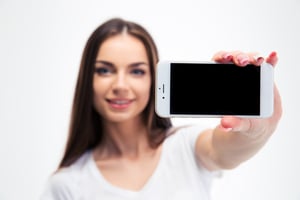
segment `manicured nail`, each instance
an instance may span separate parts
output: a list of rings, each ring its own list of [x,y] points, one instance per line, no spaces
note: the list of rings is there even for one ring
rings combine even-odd
[[[271,52],[270,57],[272,57],[276,56],[277,53],[275,52]]]
[[[221,130],[225,132],[229,132],[233,130],[233,128],[229,127],[225,127],[221,126]]]
[[[254,59],[256,63],[262,63],[264,61],[264,57],[259,55],[255,55],[257,56],[253,56]]]
[[[228,61],[231,61],[233,57],[233,55],[229,53],[225,53],[223,56],[223,60],[224,59]]]
[[[244,66],[248,64],[249,64],[249,57],[245,55],[239,55],[237,58],[238,61],[240,65]]]

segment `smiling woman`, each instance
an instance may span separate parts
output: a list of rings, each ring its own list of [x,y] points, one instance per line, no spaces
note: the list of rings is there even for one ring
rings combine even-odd
[[[158,61],[158,53],[152,38],[144,28],[137,24],[120,19],[111,19],[100,26],[94,31],[88,40],[83,53],[73,104],[69,135],[64,155],[58,169],[50,179],[41,199],[45,200],[104,199],[108,200],[125,199],[169,199],[173,200],[187,198],[191,200],[196,199],[210,200],[210,184],[213,177],[214,171],[233,168],[251,157],[264,145],[275,129],[281,115],[281,104],[279,94],[275,87],[274,115],[267,119],[242,119],[235,117],[223,118],[218,126],[214,130],[196,126],[192,127],[184,127],[173,129],[170,119],[158,117],[154,111],[155,68]],[[233,62],[239,67],[248,64],[258,64],[257,60],[252,55],[238,51],[233,52],[219,52],[214,56],[214,60],[222,63]],[[265,60],[274,66],[277,61],[277,53],[271,53]]]
[[[147,127],[147,132],[152,134],[147,137],[151,138],[151,146],[157,146],[162,142],[165,130],[171,126],[170,120],[160,118],[153,112],[154,102],[154,67],[158,60],[158,54],[153,40],[146,30],[137,24],[119,19],[112,19],[98,27],[89,38],[83,53],[75,94],[68,142],[66,148],[65,154],[60,164],[60,168],[68,166],[76,160],[86,151],[94,148],[103,143],[107,134],[104,126],[108,120],[104,115],[114,115],[119,116],[126,115],[127,112],[119,113],[120,109],[113,109],[118,106],[116,101],[121,102],[129,101],[132,108],[143,99],[143,107],[139,111],[141,124]],[[136,97],[134,91],[130,88],[130,84],[137,88],[142,87],[143,94]],[[144,76],[135,74],[140,74],[143,69]],[[128,112],[133,112],[134,109],[128,109]],[[137,97],[142,99],[136,99]]]

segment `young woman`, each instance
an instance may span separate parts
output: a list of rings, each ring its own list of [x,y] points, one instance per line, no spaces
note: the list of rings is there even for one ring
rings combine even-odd
[[[190,199],[209,199],[209,189],[214,170],[231,169],[253,156],[267,141],[274,131],[281,116],[281,104],[279,95],[275,86],[275,105],[273,117],[265,119],[242,119],[234,117],[223,117],[216,129],[208,129],[201,127],[185,127],[175,130],[172,126],[170,119],[159,118],[154,111],[154,91],[155,67],[158,61],[158,53],[154,42],[146,30],[138,24],[120,19],[110,19],[95,30],[88,40],[83,53],[73,105],[69,136],[64,155],[57,171],[51,178],[41,199],[63,200],[103,199],[107,200],[124,199]],[[233,62],[240,67],[251,63],[259,66],[264,60],[274,66],[277,61],[277,56],[274,51],[265,59],[261,57],[257,58],[252,53],[234,52],[219,52],[212,58],[218,62]],[[220,96],[220,100],[227,97]]]

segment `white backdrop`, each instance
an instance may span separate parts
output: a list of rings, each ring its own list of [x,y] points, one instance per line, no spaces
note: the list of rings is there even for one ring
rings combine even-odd
[[[300,135],[298,131],[299,119],[299,90],[300,80],[299,76],[300,32],[300,0],[247,0],[211,1],[191,0],[180,1],[172,0],[163,0],[142,1],[138,0],[116,1],[86,0],[82,1],[60,0],[45,1],[35,0],[0,0],[0,137],[0,200],[37,199],[50,173],[54,171],[60,159],[66,139],[72,98],[82,50],[88,36],[99,24],[112,17],[121,17],[138,22],[145,26],[153,36],[158,46],[161,59],[209,60],[217,50],[231,50],[258,51],[265,55],[273,50],[277,51],[280,59],[275,72],[275,79],[282,94],[284,114],[277,131],[264,148],[253,158],[234,170],[225,172],[221,179],[216,179],[212,191],[213,200],[264,200],[268,199],[277,200],[300,200]],[[195,122],[215,126],[218,119],[175,119],[174,124],[181,124]]]

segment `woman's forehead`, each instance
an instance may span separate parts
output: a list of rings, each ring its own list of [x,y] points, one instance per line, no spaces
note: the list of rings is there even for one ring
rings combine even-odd
[[[143,62],[148,63],[148,58],[146,49],[144,45],[140,40],[135,37],[128,34],[119,34],[114,36],[113,36],[104,41],[100,47],[97,55],[96,60],[105,60],[111,62],[125,62],[129,63],[138,62]]]

